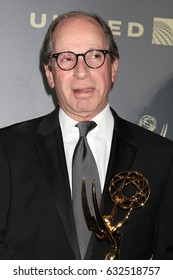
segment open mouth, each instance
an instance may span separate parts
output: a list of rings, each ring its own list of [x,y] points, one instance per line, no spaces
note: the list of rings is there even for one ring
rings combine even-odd
[[[79,89],[81,88],[77,89],[74,89],[73,92],[79,94],[90,94],[94,92],[94,88],[87,88]]]

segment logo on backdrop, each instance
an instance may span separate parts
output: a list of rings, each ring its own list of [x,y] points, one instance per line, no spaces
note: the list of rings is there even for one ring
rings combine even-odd
[[[157,126],[157,122],[155,118],[153,116],[149,115],[146,115],[142,116],[139,120],[138,125],[145,128],[146,129],[147,129],[154,132],[156,130]],[[164,137],[166,137],[167,132],[168,128],[168,123],[164,123],[160,132],[160,135]]]
[[[152,44],[160,45],[164,45],[173,46],[173,19],[158,18],[154,18],[153,29]]]
[[[153,22],[152,40],[152,44],[156,45],[160,45],[173,46],[173,19],[163,18],[158,18],[154,17]],[[127,23],[125,32],[128,38],[139,38],[143,36],[145,32],[145,27],[142,23],[138,22],[131,21]],[[40,15],[33,12],[30,15],[30,24],[33,28],[37,29],[44,28],[46,25],[48,20],[48,16],[44,13]],[[124,23],[120,20],[108,20],[108,24],[114,36],[119,36],[124,35],[123,31],[124,29],[123,27]],[[52,15],[51,20],[55,19],[59,15]]]

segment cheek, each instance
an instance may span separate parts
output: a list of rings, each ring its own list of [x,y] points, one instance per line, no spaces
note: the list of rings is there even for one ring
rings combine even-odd
[[[98,76],[98,80],[97,78],[99,89],[100,87],[101,92],[104,92],[106,94],[109,90],[112,84],[112,76],[110,71],[108,69],[107,72],[102,73],[102,75]]]
[[[59,77],[54,80],[55,86],[56,96],[57,94],[58,99],[64,100],[68,100],[72,99],[72,97],[70,89],[70,84],[67,80],[67,79],[62,76],[60,77]]]
[[[66,84],[64,78],[63,79],[63,75],[60,74],[59,71],[55,71],[53,74],[53,78],[56,92],[58,93],[62,91],[61,90],[65,84]]]
[[[56,68],[56,72],[55,70],[53,74],[54,81],[56,88],[67,88],[70,83],[71,79],[69,73],[66,71],[60,70]]]

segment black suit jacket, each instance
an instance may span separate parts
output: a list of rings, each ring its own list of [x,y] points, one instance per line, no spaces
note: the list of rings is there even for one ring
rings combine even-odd
[[[0,130],[0,259],[79,259],[79,250],[76,236],[68,176],[61,131],[58,116],[59,108],[47,116],[28,121]],[[119,118],[112,109],[115,122],[111,151],[107,174],[103,193],[101,210],[103,214],[111,214],[112,204],[108,190],[111,179],[119,172],[127,170],[133,170],[141,172],[149,181],[151,192],[149,199],[144,207],[135,210],[130,219],[122,228],[123,235],[120,254],[120,259],[148,259],[152,258],[159,259],[173,259],[173,220],[172,216],[173,186],[173,146],[172,142],[144,129]],[[85,259],[103,259],[104,253],[110,247],[106,241],[99,241],[92,235]],[[120,219],[118,212],[115,218]]]

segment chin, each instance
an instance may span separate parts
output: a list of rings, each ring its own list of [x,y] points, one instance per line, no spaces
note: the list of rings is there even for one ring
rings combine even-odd
[[[90,106],[91,107],[87,106],[80,106],[82,107],[78,107],[77,110],[79,113],[86,112],[87,113],[91,113],[97,111],[97,108],[93,106],[94,107]]]

